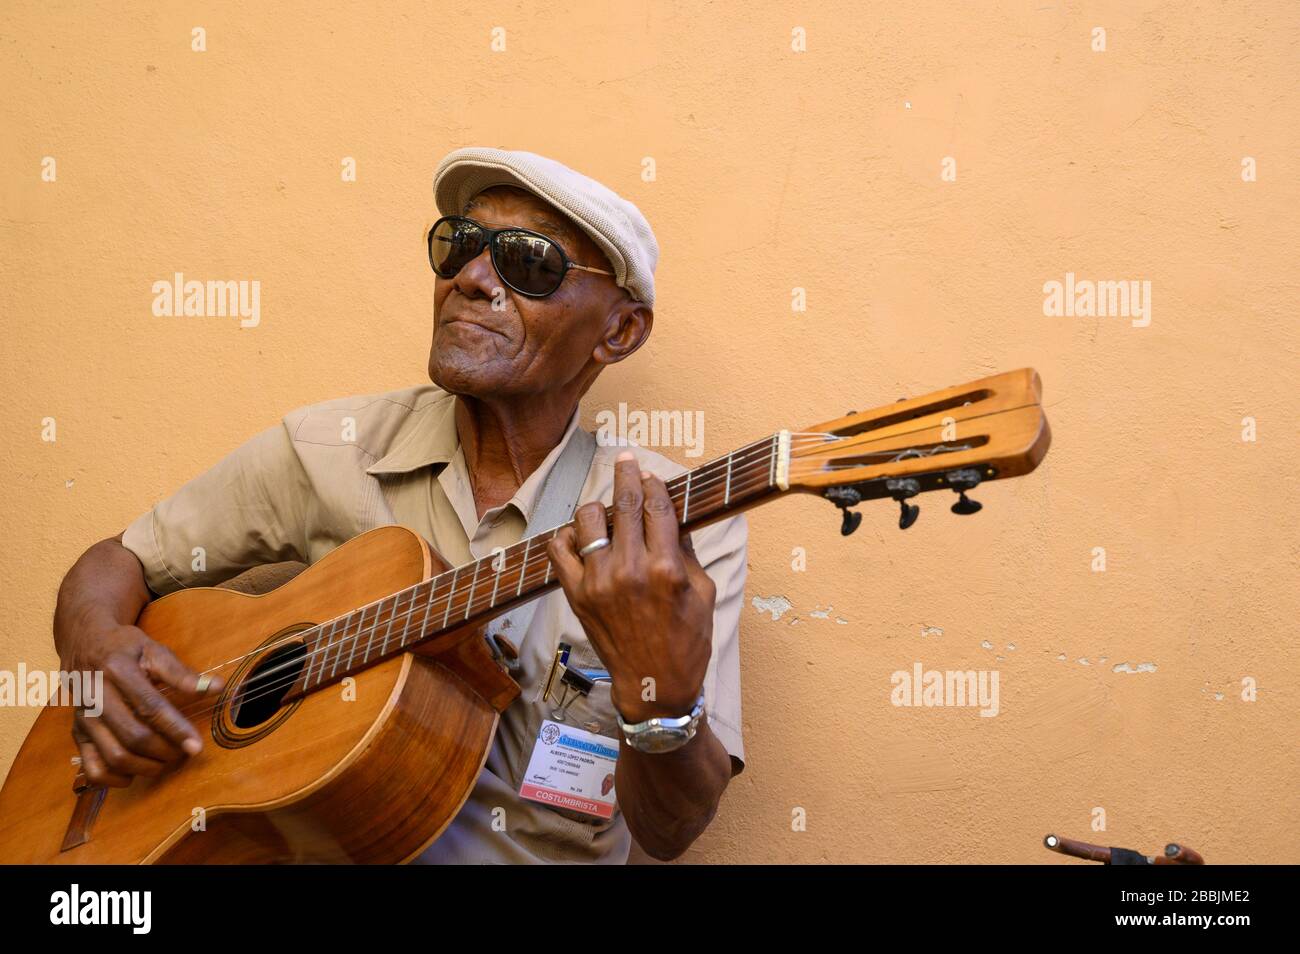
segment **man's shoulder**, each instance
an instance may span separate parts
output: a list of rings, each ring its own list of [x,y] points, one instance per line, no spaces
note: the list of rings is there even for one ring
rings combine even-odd
[[[335,398],[297,408],[284,416],[283,425],[295,446],[356,446],[373,458],[382,457],[416,423],[431,415],[445,413],[454,396],[431,383],[382,393]]]

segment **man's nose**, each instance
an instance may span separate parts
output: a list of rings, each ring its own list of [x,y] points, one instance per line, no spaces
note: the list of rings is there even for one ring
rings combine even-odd
[[[485,247],[478,256],[463,266],[453,280],[455,288],[467,297],[495,297],[495,289],[502,286],[491,260],[490,248]]]

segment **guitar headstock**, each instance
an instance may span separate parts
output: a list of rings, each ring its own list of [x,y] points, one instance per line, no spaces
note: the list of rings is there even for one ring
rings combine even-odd
[[[906,502],[921,492],[946,489],[959,494],[952,511],[969,515],[981,507],[965,493],[982,482],[1023,475],[1035,469],[1050,446],[1050,430],[1041,405],[1041,381],[1034,369],[1024,368],[904,400],[865,412],[856,412],[790,434],[788,489],[823,495],[844,510],[843,534],[852,533],[862,517],[848,508],[868,499],[891,497],[901,504],[900,527],[905,529],[914,522],[919,508]]]

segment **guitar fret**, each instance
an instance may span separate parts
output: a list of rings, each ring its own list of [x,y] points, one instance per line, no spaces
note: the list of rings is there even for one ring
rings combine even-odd
[[[734,452],[727,454],[724,489],[724,499],[723,504],[724,508],[729,505],[731,477]]]
[[[481,564],[481,560],[476,560],[474,564],[475,570],[468,596],[464,619],[468,620],[471,613],[473,601],[473,596]]]
[[[336,651],[335,656],[334,663],[330,673],[330,678],[334,677],[339,663],[342,657],[342,643],[348,639],[345,626],[345,635],[338,642],[339,647]],[[366,608],[363,607],[358,623],[357,629],[358,635],[364,622]],[[353,639],[355,647],[356,636],[354,634]]]
[[[685,524],[687,522],[690,504],[691,482],[693,471],[687,471],[686,478],[685,488],[683,496],[683,510],[681,523]]]
[[[769,487],[775,483],[776,472],[777,456],[775,452],[776,444],[780,435],[773,435],[773,451],[770,452],[771,460],[769,480]]]
[[[388,641],[391,635],[393,624],[396,620],[398,607],[400,606],[401,591],[400,593],[394,594],[394,604],[386,630],[381,650],[381,656],[386,650]],[[366,655],[367,661],[370,651],[370,646],[373,642],[374,634],[374,628],[372,628],[370,642],[369,640]]]
[[[352,638],[352,644],[345,667],[345,672],[351,668],[354,655],[362,632],[362,628],[359,624],[357,631]],[[371,629],[372,633],[378,622],[378,618],[383,601],[381,600],[376,603],[376,617]]]
[[[329,634],[322,628],[318,636],[318,644],[313,650],[309,661],[307,674],[304,680],[304,691],[308,688],[318,657],[323,659],[322,655],[339,623],[339,617],[330,622]],[[323,660],[321,672],[317,674],[318,685],[323,675]]]
[[[528,551],[531,542],[531,538],[525,539],[525,547],[520,567],[518,584],[516,591],[516,596],[521,595],[523,583],[527,568]]]
[[[436,578],[430,581],[430,591],[425,604],[426,608],[421,624],[416,634],[417,639],[421,637],[425,630],[434,601],[434,596],[436,592]],[[402,645],[405,646],[406,642],[405,633],[403,635]]]
[[[497,558],[501,559],[500,566],[494,569],[495,577],[492,592],[489,601],[489,608],[495,607],[498,588],[500,583],[500,579],[504,572],[508,562],[507,551],[503,548],[498,557],[494,557],[494,563]]]
[[[447,603],[442,626],[445,628],[448,622],[452,598],[454,594],[459,568],[457,568],[453,571],[453,575],[447,596]]]

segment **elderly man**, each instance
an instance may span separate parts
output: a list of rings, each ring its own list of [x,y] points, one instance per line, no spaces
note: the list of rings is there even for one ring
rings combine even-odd
[[[156,686],[192,693],[200,686],[195,672],[132,624],[149,598],[186,586],[217,584],[261,563],[314,560],[375,525],[400,524],[420,532],[451,566],[469,562],[564,521],[544,518],[576,507],[574,528],[556,537],[549,554],[562,587],[509,617],[515,628],[496,632],[518,647],[513,672],[523,691],[505,712],[477,785],[452,825],[419,856],[418,862],[624,862],[633,837],[653,857],[679,856],[710,823],[729,779],[743,767],[737,637],[746,566],[746,527],[742,516],[681,536],[664,481],[683,469],[647,449],[600,446],[578,426],[578,402],[604,368],[635,353],[652,331],[657,242],[640,210],[605,187],[552,160],[524,152],[472,147],[451,152],[438,167],[433,191],[441,217],[427,236],[435,276],[433,337],[428,368],[432,384],[375,396],[330,401],[292,412],[133,522],[122,535],[90,547],[62,582],[54,633],[66,669],[104,670],[108,686],[102,718],[78,718],[74,730],[86,774],[98,784],[127,785],[135,775],[154,776],[200,750],[204,741]],[[552,756],[547,733],[562,722],[614,765],[585,797],[559,804],[544,789]],[[545,693],[556,657],[566,649],[577,687]],[[606,536],[605,503],[614,506],[614,531]]]

